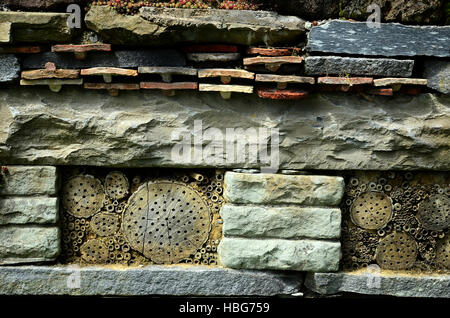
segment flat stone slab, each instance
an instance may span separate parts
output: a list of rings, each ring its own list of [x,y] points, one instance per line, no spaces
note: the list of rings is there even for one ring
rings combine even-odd
[[[7,22],[2,22],[4,23],[0,23],[0,43],[9,43],[11,40],[11,23]]]
[[[297,100],[306,98],[310,95],[307,91],[301,90],[285,89],[263,88],[257,88],[257,93],[259,97],[264,99],[279,100]]]
[[[59,203],[58,198],[38,197],[27,197],[25,198],[0,198],[0,225],[15,224],[55,224],[58,220]]]
[[[24,266],[14,267],[0,267],[0,295],[58,295],[91,296],[97,295],[110,296],[144,296],[148,295],[181,296],[272,296],[291,295],[298,292],[302,282],[302,275],[298,273],[285,273],[265,271],[254,271],[204,267],[158,266],[150,266],[135,268],[120,269],[107,267],[39,266]],[[76,283],[76,277],[79,273],[79,289]]]
[[[227,202],[239,204],[261,204],[265,205],[278,204],[296,204],[308,206],[338,206],[343,196],[344,188],[344,180],[340,177],[317,176],[301,175],[294,176],[290,175],[272,174],[253,174],[226,172],[224,182],[224,197]]]
[[[305,59],[305,74],[310,75],[347,75],[345,74],[354,75],[396,77],[408,77],[412,76],[414,64],[414,60],[381,59],[379,58],[361,58],[332,56],[310,56]]]
[[[0,227],[0,265],[24,263],[43,262],[54,261],[58,256],[60,249],[60,236],[58,227],[42,227],[30,225],[26,226],[4,226]]]
[[[271,45],[279,43],[298,43],[305,32],[304,21],[294,16],[281,16],[273,12],[259,11],[198,9],[164,8],[149,7],[141,8],[140,13],[133,16],[120,14],[112,8],[105,6],[93,6],[86,15],[85,20],[87,27],[97,32],[110,43],[117,44],[133,44],[154,46],[171,45],[182,43],[218,43],[240,45],[254,45],[258,44]]]
[[[270,56],[274,57],[279,56],[290,56],[294,54],[294,53],[299,54],[301,53],[301,49],[292,47],[286,48],[269,48],[253,47],[249,47],[247,50],[247,54],[250,55]]]
[[[83,84],[83,79],[39,79],[33,80],[21,79],[20,81],[20,85],[23,86],[48,86],[52,92],[58,92],[62,89],[62,85],[63,86],[73,85],[78,86]]]
[[[21,74],[21,78],[24,79],[28,80],[45,79],[74,79],[78,78],[80,74],[80,70],[58,69],[53,70],[49,69],[42,69],[38,70],[24,71]]]
[[[199,91],[206,92],[228,92],[245,93],[249,94],[253,93],[253,86],[239,85],[225,85],[205,84],[199,84]]]
[[[254,80],[255,78],[255,73],[244,70],[236,69],[225,69],[216,68],[212,69],[200,69],[198,72],[198,78],[213,78],[217,77],[238,78],[243,79]]]
[[[379,87],[383,86],[400,85],[412,85],[427,86],[428,82],[427,79],[404,78],[403,78],[384,78],[380,79],[375,79],[373,82],[374,86]]]
[[[79,45],[67,44],[61,44],[59,45],[53,45],[51,49],[52,52],[69,53],[76,53],[95,52],[102,51],[106,52],[110,52],[111,50],[111,44],[83,44]]]
[[[150,74],[169,75],[173,75],[192,76],[197,76],[197,69],[193,68],[185,67],[139,67],[138,72],[141,74]]]
[[[296,76],[286,75],[261,74],[257,74],[255,80],[257,82],[281,83],[286,83],[307,84],[315,84],[315,78],[311,77]]]
[[[167,90],[197,90],[198,88],[198,83],[196,82],[176,82],[172,83],[158,82],[141,82],[140,84],[140,88],[142,89],[146,89]]]
[[[48,166],[7,166],[8,171],[5,179],[0,188],[0,196],[22,196],[43,195],[47,195],[51,196],[56,195],[59,189],[58,174],[56,167]]]
[[[370,28],[366,22],[351,22],[338,20],[334,20],[312,28],[309,35],[307,50],[311,52],[346,54],[374,56],[423,56],[450,57],[450,26],[409,26],[392,23],[381,23],[381,28]]]
[[[305,238],[322,239],[339,239],[341,230],[341,213],[340,209],[325,208],[302,208],[298,206],[267,206],[239,205],[225,204],[221,209],[220,214],[224,222],[223,229],[223,234],[228,237],[234,236],[248,238],[270,238],[293,239]]]
[[[187,59],[191,61],[199,63],[206,62],[230,62],[239,60],[241,56],[240,53],[188,53],[187,55]]]
[[[321,272],[332,271],[338,271],[341,251],[339,242],[320,241],[310,240],[299,240],[299,241],[275,239],[252,239],[232,238],[224,237],[221,241],[218,247],[218,252],[221,264],[227,267],[238,269],[262,269],[285,270]]]
[[[424,75],[428,80],[428,87],[436,90],[442,93],[446,94],[450,94],[450,62],[447,61],[435,60],[430,59],[425,61],[425,68]]]
[[[13,41],[18,43],[23,42],[31,42],[48,43],[55,42],[59,43],[64,42],[69,43],[76,34],[78,29],[70,29],[67,24],[70,15],[66,13],[29,12],[9,11],[0,11],[0,23],[4,23],[7,22],[11,24],[11,29],[13,36]]]
[[[20,74],[20,69],[21,71],[20,64],[18,59],[15,55],[9,54],[0,54],[0,83],[5,82],[9,82],[14,81],[14,80],[19,78]]]
[[[351,273],[308,273],[306,277],[305,284],[307,287],[315,292],[326,295],[336,294],[341,292],[345,292],[370,295],[378,295],[404,297],[433,298],[450,298],[450,275],[415,275],[391,272],[382,272],[378,273],[373,271],[362,271]]]
[[[133,83],[84,83],[83,87],[86,89],[103,90],[138,90],[140,89],[139,84]]]
[[[371,85],[374,83],[374,79],[372,78],[356,77],[319,77],[318,80],[318,84],[335,85],[347,85],[351,86],[356,85]]]
[[[247,69],[252,69],[259,66],[264,65],[267,70],[275,72],[280,69],[281,66],[288,64],[303,64],[303,58],[296,56],[281,56],[279,57],[255,57],[245,58],[243,61],[244,67]]]
[[[111,53],[99,52],[92,52],[83,60],[77,60],[73,54],[63,54],[51,52],[47,52],[39,54],[34,54],[24,59],[23,66],[26,69],[35,69],[44,68],[47,62],[52,62],[59,68],[67,69],[71,68],[78,69],[84,69],[98,67],[137,68],[141,66],[174,66],[178,67],[186,65],[186,60],[182,52],[171,49],[153,49],[149,50],[132,50],[116,51]]]
[[[134,77],[138,76],[138,70],[120,68],[106,67],[95,67],[97,68],[82,69],[81,71],[81,75],[86,76],[102,75],[123,76],[129,76]]]

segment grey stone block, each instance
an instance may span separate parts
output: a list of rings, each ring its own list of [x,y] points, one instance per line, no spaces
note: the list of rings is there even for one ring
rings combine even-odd
[[[338,270],[341,256],[341,250],[340,243],[336,242],[309,240],[300,240],[296,241],[292,240],[270,239],[252,239],[232,238],[224,237],[221,241],[218,247],[218,251],[221,264],[227,267],[238,269],[260,269],[283,270],[305,271],[318,272],[330,272]]]
[[[59,201],[58,198],[36,197],[30,197],[28,198],[0,198],[0,225],[15,224],[55,224],[58,220]]]
[[[60,241],[59,228],[55,227],[23,226],[2,226],[0,229],[0,265],[9,264],[43,262],[54,261],[58,256],[60,249]]]
[[[333,56],[310,56],[306,58],[305,65],[305,73],[308,75],[339,75],[343,76],[347,75],[374,76],[401,77],[411,77],[414,65],[414,60],[379,59],[345,57]]]
[[[10,82],[19,78],[20,72],[20,65],[19,61],[17,57],[11,54],[0,54],[0,83],[3,82]]]
[[[0,195],[15,196],[44,195],[56,195],[58,188],[58,173],[56,167],[48,166],[7,166],[8,170],[0,188]]]
[[[379,295],[403,297],[438,298],[450,298],[450,275],[418,275],[399,273],[389,273],[359,272],[357,273],[308,273],[306,277],[305,284],[311,290],[318,293],[328,295],[343,292],[371,295]]]
[[[228,172],[225,175],[224,188],[225,186],[224,195],[225,200],[231,203],[242,204],[263,204],[267,205],[278,204],[296,204],[310,206],[336,206],[340,203],[343,196],[344,188],[344,181],[342,177],[313,176],[307,175],[258,174],[251,174]]]
[[[57,68],[76,69],[99,67],[108,67],[131,68],[150,66],[165,66],[180,67],[186,65],[186,60],[184,55],[179,51],[172,49],[152,49],[150,50],[134,50],[116,51],[112,53],[98,52],[88,53],[86,59],[82,60],[77,60],[73,54],[69,53],[59,53],[47,52],[31,55],[24,59],[23,66],[26,69],[38,69],[45,68],[46,62],[51,62],[55,64]]]
[[[433,59],[429,59],[425,61],[425,68],[424,77],[428,79],[428,87],[429,87],[438,91],[445,94],[450,94],[450,62],[448,61]]]
[[[69,295],[90,296],[94,295],[115,296],[133,296],[156,295],[183,296],[266,296],[289,295],[298,292],[302,282],[302,275],[298,273],[286,273],[257,271],[241,271],[219,268],[202,267],[160,266],[149,266],[124,270],[105,267],[72,267],[23,266],[19,267],[0,267],[0,295]],[[80,284],[78,289],[77,282],[78,276]]]
[[[252,206],[246,205],[242,206],[227,204],[221,208],[220,214],[224,220],[223,233],[226,236],[235,236],[249,238],[273,238],[294,239],[303,238],[326,239],[336,239],[340,237],[341,225],[341,213],[340,209],[314,208],[303,208],[296,206],[286,206],[282,207],[268,206]]]
[[[313,52],[331,53],[376,56],[425,56],[446,57],[450,57],[450,26],[409,26],[392,23],[384,23],[380,24],[380,28],[370,28],[366,22],[353,22],[334,20],[318,26],[313,27],[309,35],[307,50]]]

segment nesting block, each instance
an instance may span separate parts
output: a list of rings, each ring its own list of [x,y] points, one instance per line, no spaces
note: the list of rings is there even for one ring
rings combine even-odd
[[[0,189],[0,196],[26,196],[43,195],[52,196],[56,195],[59,187],[58,180],[58,173],[56,167],[48,166],[8,166],[8,171]]]
[[[20,70],[20,65],[19,61],[17,57],[11,54],[0,54],[0,83],[3,82],[10,82],[18,78],[19,78]]]
[[[0,23],[0,43],[9,43],[11,40],[11,23],[7,22],[2,22],[4,23]]]

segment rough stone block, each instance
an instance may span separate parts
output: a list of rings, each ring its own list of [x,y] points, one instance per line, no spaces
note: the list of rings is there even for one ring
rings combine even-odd
[[[252,206],[248,205],[242,206],[227,204],[222,207],[220,214],[224,220],[223,233],[226,236],[233,236],[249,238],[271,238],[294,239],[304,238],[323,239],[337,239],[340,237],[341,225],[341,213],[340,209],[322,208],[303,208],[296,206],[285,206],[281,207],[271,206]]]
[[[13,224],[54,224],[57,222],[58,218],[59,203],[57,198],[39,197],[31,197],[27,198],[0,198],[0,225]]]
[[[104,6],[94,6],[87,14],[85,20],[87,27],[97,32],[110,43],[117,44],[144,44],[156,46],[190,42],[191,43],[217,43],[249,45],[260,44],[273,45],[277,43],[293,42],[298,43],[305,30],[303,20],[292,16],[281,16],[273,12],[230,10],[219,10],[209,9],[205,10],[191,9],[146,7],[140,10],[140,14],[133,16],[125,16],[118,13],[112,8]]]
[[[20,64],[18,59],[16,56],[9,54],[0,54],[0,83],[3,82],[9,82],[19,78],[20,70]]]
[[[72,29],[68,27],[67,22],[70,15],[66,13],[27,12],[7,11],[0,11],[0,23],[8,22],[11,23],[11,28],[14,42],[37,42],[41,43],[56,42],[70,42],[77,32],[76,29]]]
[[[310,75],[343,75],[378,76],[401,77],[411,77],[414,65],[414,60],[378,59],[331,56],[308,56],[305,61],[305,74]]]
[[[450,62],[442,60],[434,60],[430,59],[425,61],[425,70],[424,77],[428,79],[428,87],[429,87],[438,91],[445,94],[450,94]]]
[[[315,292],[326,295],[335,294],[343,292],[371,295],[377,295],[403,297],[436,298],[450,298],[450,275],[410,275],[380,272],[376,274],[374,270],[367,272],[361,271],[353,273],[308,273],[306,277],[305,284],[308,288]]]
[[[450,36],[450,26],[409,26],[398,24],[386,23],[382,23],[379,28],[370,28],[366,22],[351,22],[338,20],[334,20],[315,27],[313,27],[309,35],[307,50],[314,52],[361,55],[374,56],[425,56],[446,57],[450,56],[449,42]]]
[[[341,201],[344,191],[344,181],[342,177],[313,176],[305,175],[258,174],[252,174],[228,172],[225,175],[224,188],[224,197],[226,201],[238,204],[264,204],[268,205],[277,204],[296,204],[310,206],[337,206]]]
[[[269,296],[291,295],[298,292],[302,282],[302,275],[298,273],[282,273],[278,272],[237,270],[196,266],[192,267],[178,266],[147,266],[139,268],[130,268],[126,270],[102,267],[36,266],[5,266],[0,268],[0,295],[63,295],[86,296],[104,295],[113,296],[147,296],[151,295],[186,296]],[[70,288],[69,283],[75,271],[80,274],[80,288]]]
[[[234,238],[230,238],[224,237],[218,247],[220,261],[224,266],[237,269],[261,269],[284,270],[307,271],[316,272],[337,271],[339,267],[339,263],[341,255],[340,243],[336,242],[305,240],[298,241],[273,239],[267,240],[262,240]]]
[[[56,167],[48,166],[8,166],[8,171],[5,179],[0,188],[0,195],[15,196],[44,195],[52,196],[57,194],[58,188],[58,175]]]
[[[9,43],[11,40],[11,23],[7,22],[2,22],[4,23],[0,23],[0,43]]]
[[[0,265],[6,264],[25,263],[37,262],[54,261],[58,255],[60,250],[60,240],[59,229],[56,227],[40,227],[30,226],[26,227],[18,226],[2,226],[0,229]]]

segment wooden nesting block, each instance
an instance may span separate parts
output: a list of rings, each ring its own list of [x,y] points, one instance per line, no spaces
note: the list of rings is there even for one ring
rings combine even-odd
[[[287,56],[291,56],[294,54],[300,54],[302,49],[298,48],[291,47],[281,48],[267,48],[253,47],[249,47],[247,50],[247,54],[250,55],[271,56],[269,57]]]
[[[198,88],[198,83],[196,82],[177,82],[173,83],[159,82],[141,82],[140,84],[140,88],[143,89],[161,90],[165,96],[173,96],[175,95],[177,90],[197,90]]]
[[[186,53],[237,53],[238,51],[238,47],[234,45],[216,44],[213,44],[209,45],[192,45],[184,47],[181,49]]]
[[[188,76],[197,76],[197,69],[193,68],[183,67],[139,67],[137,71],[141,74],[156,74],[161,75],[163,81],[167,83],[171,83],[173,75]]]
[[[251,72],[245,71],[247,70],[233,69],[202,69],[198,71],[198,77],[201,78],[214,78],[218,77],[220,78],[222,83],[224,84],[228,84],[230,83],[232,78],[246,79],[250,80],[254,80],[255,76],[255,74]]]
[[[289,83],[302,84],[311,84],[311,85],[315,84],[315,79],[312,77],[292,76],[288,76],[268,74],[257,74],[256,77],[255,81],[257,82],[272,83],[277,83],[278,89],[285,89]]]
[[[231,62],[236,61],[240,59],[240,53],[188,53],[187,56],[188,60],[199,63],[212,62]]]
[[[276,100],[294,100],[303,99],[307,97],[308,97],[309,93],[307,91],[299,90],[274,89],[266,88],[258,88],[257,93],[260,98]]]
[[[42,48],[38,46],[21,46],[17,47],[0,47],[0,54],[27,54],[40,53],[42,50]]]
[[[108,91],[111,96],[118,96],[120,90],[139,90],[140,88],[139,84],[130,83],[85,83],[84,86],[85,89],[105,90],[109,90]]]
[[[104,81],[107,83],[111,83],[112,81],[112,77],[115,76],[129,76],[134,77],[138,76],[138,72],[136,70],[120,68],[108,67],[94,67],[96,68],[82,69],[81,71],[81,75],[86,76],[92,76],[96,75],[103,76]]]
[[[208,92],[218,92],[221,94],[222,98],[227,99],[231,98],[231,93],[235,92],[238,93],[245,93],[249,94],[253,93],[253,86],[239,85],[226,85],[204,84],[199,84],[199,91]]]
[[[374,80],[374,87],[390,86],[396,91],[400,90],[403,84],[404,85],[426,86],[427,86],[428,82],[428,80],[427,79],[407,78],[381,78],[383,79],[378,79]]]
[[[39,79],[33,80],[21,79],[20,84],[21,85],[25,86],[44,85],[48,85],[51,91],[55,92],[59,92],[64,85],[82,85],[83,83],[83,79]]]
[[[98,51],[106,52],[110,52],[111,50],[111,45],[109,44],[87,44],[77,45],[68,44],[64,45],[53,45],[52,48],[52,52],[67,53],[74,53],[76,59],[82,60],[86,58],[88,52],[100,52]]]
[[[373,78],[359,77],[319,77],[318,79],[318,83],[320,84],[333,85],[346,85],[350,86],[357,85],[372,85],[374,81]]]
[[[280,57],[258,57],[246,58],[243,60],[244,66],[247,70],[248,69],[255,66],[264,65],[267,70],[274,72],[278,71],[282,65],[289,64],[300,64],[304,61],[302,57],[294,56],[282,56]]]

